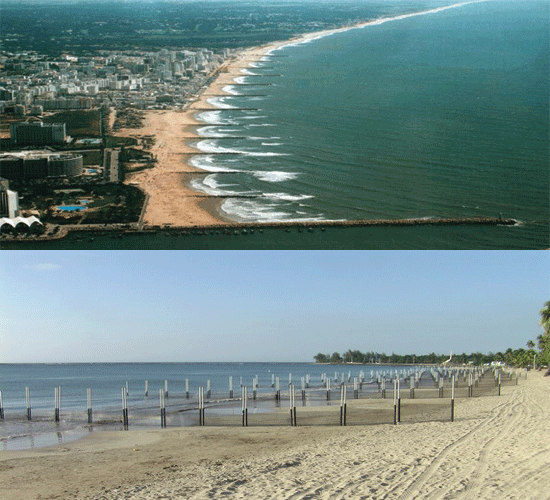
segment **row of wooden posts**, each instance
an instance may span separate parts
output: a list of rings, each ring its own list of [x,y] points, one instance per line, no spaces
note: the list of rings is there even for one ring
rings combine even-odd
[[[400,396],[401,392],[400,381],[397,377],[393,381],[394,407],[394,423],[400,422]],[[159,396],[161,415],[161,427],[166,427],[166,399],[168,395],[168,381],[164,380],[164,388],[159,388]],[[124,388],[122,387],[122,422],[125,429],[129,427],[128,412],[128,401],[129,389],[127,381]],[[346,418],[346,409],[347,387],[343,382],[340,386],[341,414],[340,423],[345,426]],[[59,423],[61,410],[61,387],[55,387],[54,392],[54,420]],[[199,386],[198,395],[199,425],[205,425],[204,406],[205,399],[204,388]],[[295,389],[290,374],[289,378],[291,421],[296,424]],[[243,417],[243,426],[248,425],[248,413],[247,408],[248,388],[241,385],[241,394]],[[468,373],[468,397],[472,397],[474,387],[478,387],[478,374]],[[93,424],[92,399],[92,388],[87,388],[87,415],[89,424]],[[457,377],[453,374],[451,378],[451,420],[454,420],[454,394],[457,383]],[[32,421],[32,413],[29,387],[25,387],[25,392],[27,419]],[[358,400],[363,384],[356,376],[353,383],[353,398]],[[275,401],[281,401],[280,381],[279,377],[273,377],[272,385],[275,389]],[[444,376],[434,377],[434,382],[438,383],[438,392],[439,398],[444,398]],[[306,398],[306,388],[309,388],[309,376],[301,377],[301,396],[304,402]],[[386,399],[386,379],[379,376],[377,382],[382,399]],[[415,387],[418,383],[418,379],[410,375],[409,399],[414,399]],[[499,397],[501,393],[501,370],[496,370],[494,374]],[[331,399],[331,379],[324,377],[327,401]],[[252,385],[253,399],[257,400],[258,384],[258,376],[253,379]],[[4,420],[4,408],[2,391],[0,391],[0,420]],[[229,398],[234,399],[233,377],[229,377]],[[206,399],[211,398],[211,391],[210,380],[207,380]],[[185,379],[185,397],[189,399],[189,380]],[[149,396],[148,381],[145,380],[145,397]]]

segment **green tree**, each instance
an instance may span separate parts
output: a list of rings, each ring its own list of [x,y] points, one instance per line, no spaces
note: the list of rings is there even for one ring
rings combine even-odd
[[[333,352],[333,353],[330,358],[329,362],[335,364],[341,363],[344,361],[338,352]]]
[[[538,361],[542,364],[550,364],[550,301],[546,301],[543,308],[539,311],[541,318],[539,322],[544,332],[537,337],[540,353]],[[546,374],[546,375],[550,375],[550,368]]]
[[[319,353],[313,357],[316,363],[328,363],[329,361],[329,356],[321,353]]]

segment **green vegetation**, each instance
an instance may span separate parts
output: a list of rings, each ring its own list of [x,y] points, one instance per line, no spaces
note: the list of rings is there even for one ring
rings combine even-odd
[[[541,318],[540,323],[544,332],[537,337],[539,352],[534,349],[535,344],[531,339],[526,343],[527,349],[520,348],[515,350],[509,348],[504,352],[484,354],[478,352],[469,354],[453,354],[452,363],[479,365],[495,362],[501,362],[511,366],[528,368],[533,366],[537,355],[537,366],[550,366],[550,301],[547,301],[540,313]],[[370,363],[409,364],[437,364],[442,363],[448,359],[448,355],[443,355],[434,353],[423,355],[409,354],[403,355],[368,352],[363,353],[357,350],[349,350],[341,355],[338,351],[331,354],[319,353],[313,357],[316,363],[358,363],[365,364]],[[550,368],[546,374],[550,376]]]
[[[391,14],[395,8],[394,3],[389,7],[383,2],[350,3],[342,0],[328,2],[239,2],[220,0],[205,2],[141,2],[138,9],[135,3],[105,1],[45,2],[34,1],[24,2],[8,0],[2,3],[2,25],[5,29],[0,37],[4,50],[16,53],[31,50],[59,56],[67,52],[78,55],[88,55],[104,50],[146,50],[164,47],[207,47],[211,49],[230,48],[259,45],[276,40],[286,39],[296,34],[321,30],[355,23]],[[430,4],[424,0],[401,2],[402,12],[421,10]]]
[[[541,318],[539,323],[543,329],[543,333],[537,336],[539,352],[538,364],[550,366],[550,300],[544,303],[544,308],[540,310],[540,314]],[[550,375],[550,368],[546,374],[546,375]],[[534,343],[530,340],[530,344],[534,345]]]
[[[66,123],[66,134],[73,137],[88,137],[92,136],[97,137],[100,135],[100,111],[96,109],[90,110],[80,110],[60,111],[50,116],[43,117],[43,121],[47,123]]]

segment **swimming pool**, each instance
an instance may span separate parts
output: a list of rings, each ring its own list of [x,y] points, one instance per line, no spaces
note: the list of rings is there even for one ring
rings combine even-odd
[[[61,205],[63,206],[59,206],[55,207],[59,210],[64,211],[75,211],[86,210],[87,208],[88,207],[77,205],[74,206],[70,205]]]

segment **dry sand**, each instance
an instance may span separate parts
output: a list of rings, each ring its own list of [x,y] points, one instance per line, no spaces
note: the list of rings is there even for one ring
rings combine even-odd
[[[0,453],[0,499],[210,499],[215,498],[258,499],[503,499],[541,500],[550,498],[550,428],[548,424],[550,379],[531,371],[528,380],[521,379],[519,385],[503,387],[501,395],[457,400],[455,422],[446,421],[409,424],[342,427],[185,428],[161,430],[95,433],[78,442],[35,451],[5,452]]]

